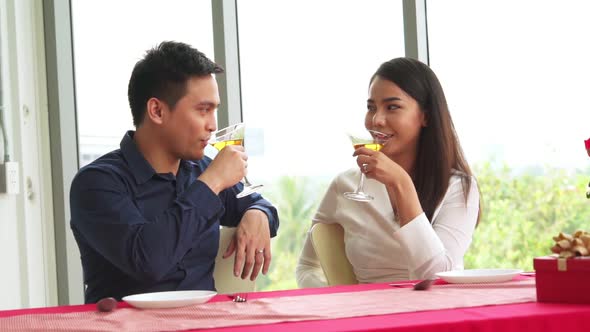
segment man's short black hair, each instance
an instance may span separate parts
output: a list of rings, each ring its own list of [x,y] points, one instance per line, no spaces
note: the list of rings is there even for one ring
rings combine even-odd
[[[177,102],[186,92],[186,82],[192,77],[198,77],[213,74],[223,73],[223,68],[209,59],[201,52],[184,43],[171,41],[164,41],[156,47],[147,51],[143,59],[136,63],[130,78],[128,88],[128,98],[133,118],[133,123],[137,127],[141,124],[145,115],[147,101],[154,97],[164,101],[170,108],[174,108]]]

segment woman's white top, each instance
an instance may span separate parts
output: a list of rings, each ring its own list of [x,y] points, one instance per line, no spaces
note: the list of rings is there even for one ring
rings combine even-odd
[[[396,221],[385,185],[375,180],[367,179],[363,190],[375,198],[372,202],[358,202],[344,198],[343,193],[354,191],[357,187],[360,175],[359,169],[355,168],[340,174],[333,180],[324,197],[312,222],[317,223],[337,223],[343,226],[346,254],[360,283],[374,283],[428,278],[438,272],[463,269],[463,257],[471,242],[479,211],[479,193],[475,178],[472,178],[469,192],[465,201],[461,178],[455,174],[450,179],[448,188],[443,199],[434,212],[432,225],[423,212],[403,227]],[[327,285],[324,275],[314,250],[308,233],[296,270],[296,278],[299,287],[319,287]]]

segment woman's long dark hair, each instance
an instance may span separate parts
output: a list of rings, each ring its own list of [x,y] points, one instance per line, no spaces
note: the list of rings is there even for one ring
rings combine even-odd
[[[459,171],[466,200],[471,186],[472,173],[468,164],[464,157],[448,108],[443,89],[436,75],[428,66],[417,60],[409,58],[396,58],[382,64],[371,78],[371,82],[377,77],[391,81],[417,101],[421,110],[425,115],[427,126],[422,128],[419,139],[413,179],[422,208],[431,222],[435,209],[442,200],[448,188],[450,178],[454,170]]]

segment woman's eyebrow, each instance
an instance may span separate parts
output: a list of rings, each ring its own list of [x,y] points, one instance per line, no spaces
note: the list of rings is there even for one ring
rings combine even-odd
[[[385,98],[381,101],[386,102],[397,101],[401,101],[401,98],[397,97],[389,97]]]
[[[387,102],[398,101],[402,101],[401,98],[397,97],[387,97],[382,100],[382,102],[386,103]],[[367,103],[375,103],[375,101],[374,100],[369,98],[367,101]]]

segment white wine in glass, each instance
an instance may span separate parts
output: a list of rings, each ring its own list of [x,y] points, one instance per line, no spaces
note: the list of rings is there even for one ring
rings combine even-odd
[[[209,144],[211,145],[219,151],[220,151],[227,146],[232,145],[238,145],[243,146],[243,139],[235,139],[237,140],[232,140],[222,141],[211,143]]]
[[[374,151],[378,151],[382,148],[384,143],[376,139],[369,134],[384,134],[374,131],[370,131],[364,135],[355,135],[349,134],[349,137],[353,146],[355,150],[359,148],[364,147],[370,149]],[[349,199],[362,202],[368,202],[373,200],[374,198],[370,195],[364,192],[365,174],[361,171],[359,183],[355,191],[353,192],[345,192],[344,196]]]
[[[227,146],[232,145],[237,145],[244,146],[245,128],[244,123],[238,123],[219,130],[213,133],[212,138],[209,144],[215,148],[220,151]],[[237,198],[241,198],[257,192],[264,185],[252,185],[245,176],[243,181],[244,187],[242,191],[236,195]]]

